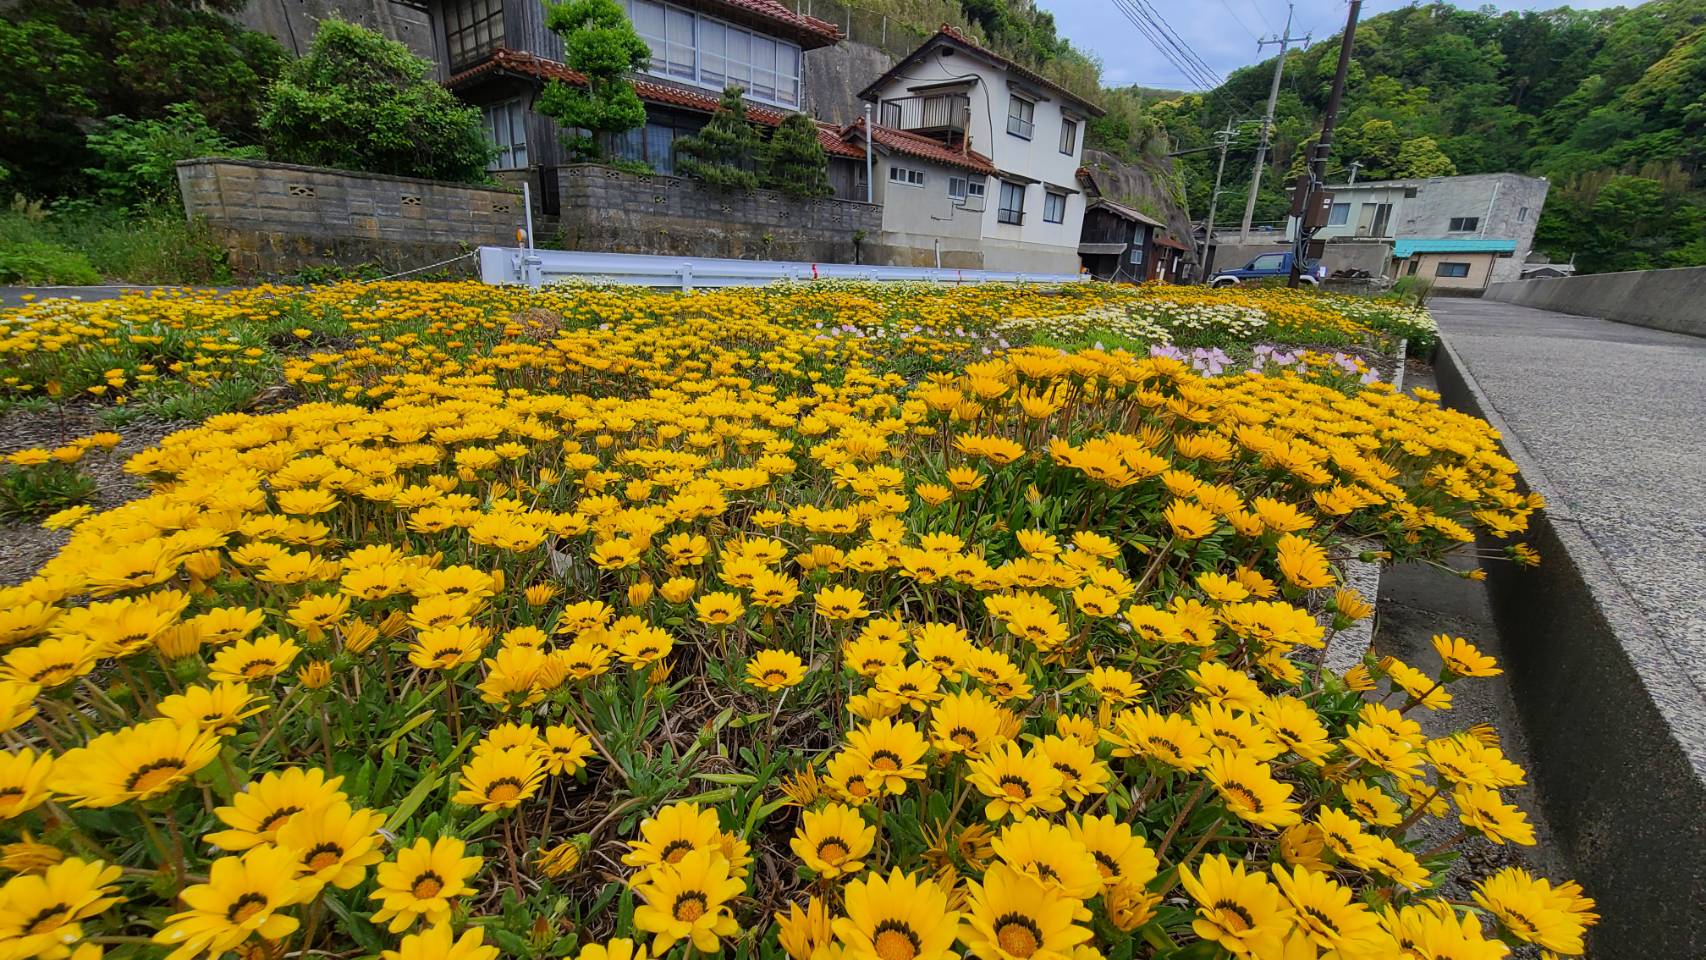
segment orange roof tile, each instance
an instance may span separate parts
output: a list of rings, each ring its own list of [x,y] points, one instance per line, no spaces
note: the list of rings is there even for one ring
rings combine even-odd
[[[897,153],[986,175],[995,175],[999,172],[990,159],[974,151],[954,147],[933,138],[878,124],[872,124],[873,138],[877,145]],[[861,132],[865,126],[862,119],[848,126],[844,136]]]
[[[532,54],[500,47],[485,61],[448,79],[444,85],[454,88],[487,73],[501,71],[580,85],[587,83],[585,76],[561,63]],[[694,91],[642,78],[634,78],[633,83],[636,92],[642,100],[708,113],[717,111],[720,98],[707,92]],[[787,114],[779,110],[754,104],[749,101],[747,107],[747,119],[770,126],[778,125]]]
[[[843,38],[842,32],[836,24],[814,17],[796,12],[776,0],[719,0],[724,5],[753,14],[765,19],[791,27],[798,31],[821,38],[826,44],[835,43]]]

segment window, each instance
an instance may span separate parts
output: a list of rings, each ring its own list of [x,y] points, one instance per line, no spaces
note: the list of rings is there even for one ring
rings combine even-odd
[[[525,112],[521,99],[516,99],[481,107],[486,139],[497,148],[497,153],[488,165],[488,169],[495,170],[525,168],[528,164],[528,153],[525,129]]]
[[[1044,221],[1050,223],[1064,223],[1067,195],[1054,191],[1045,191],[1045,202],[1043,216]]]
[[[645,40],[653,53],[647,72],[718,91],[730,84],[741,86],[750,99],[786,106],[797,106],[800,101],[802,61],[798,45],[659,0],[625,0],[626,9],[637,33]],[[502,0],[477,0],[499,4]]]
[[[1034,126],[1034,114],[1035,106],[1032,101],[1014,95],[1010,98],[1009,115],[1007,123],[1007,131],[1011,134],[1028,140],[1032,137]]]
[[[1129,262],[1133,264],[1142,264],[1144,261],[1144,251],[1141,245],[1135,244],[1130,247],[1128,258]]]
[[[1256,271],[1278,271],[1284,266],[1284,254],[1275,253],[1261,255],[1250,262],[1245,269]]]
[[[1347,224],[1350,211],[1352,204],[1344,202],[1335,202],[1330,206],[1328,221],[1328,226],[1342,226]]]
[[[675,141],[694,132],[691,128],[686,129],[674,127],[667,124],[649,121],[642,127],[629,130],[612,136],[608,144],[608,151],[613,158],[642,162],[650,165],[659,174],[674,175],[673,151]]]
[[[1006,224],[1022,224],[1024,200],[1026,189],[1025,185],[1003,180],[1000,187],[998,215],[998,222]]]
[[[950,176],[948,180],[948,195],[955,205],[967,208],[969,210],[979,211],[984,209],[985,185],[981,180],[974,180],[966,177]]]
[[[879,115],[879,123],[885,126],[897,128],[902,124],[902,108],[900,103],[895,101],[885,101],[880,104]]]
[[[1517,219],[1520,222],[1525,222],[1530,208],[1523,206],[1519,208]]]
[[[1479,221],[1479,217],[1452,217],[1449,221],[1449,226],[1448,230],[1451,232],[1471,232],[1478,229]]]
[[[921,187],[925,185],[925,173],[921,170],[907,168],[892,164],[889,169],[889,178],[891,182]]]
[[[1069,156],[1075,154],[1077,139],[1077,121],[1070,119],[1063,119],[1062,124],[1059,149],[1061,153]]]
[[[1465,262],[1442,262],[1436,265],[1436,277],[1449,278],[1467,278],[1470,270],[1470,264]]]
[[[472,63],[502,44],[504,40],[503,11],[503,0],[454,0],[445,6],[443,15],[447,50],[450,67],[454,69]]]
[[[1386,237],[1392,208],[1392,203],[1362,203],[1359,213],[1359,221],[1356,233],[1360,236]]]

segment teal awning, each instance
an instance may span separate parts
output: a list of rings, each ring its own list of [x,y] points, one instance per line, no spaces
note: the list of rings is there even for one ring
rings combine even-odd
[[[1436,239],[1400,239],[1395,242],[1394,258],[1405,259],[1415,254],[1434,253],[1514,253],[1517,243],[1513,240],[1440,238]]]

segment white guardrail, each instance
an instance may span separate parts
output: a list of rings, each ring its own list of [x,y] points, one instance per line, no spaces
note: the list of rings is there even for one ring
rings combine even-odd
[[[480,279],[487,284],[521,284],[534,287],[575,278],[597,279],[619,284],[684,289],[763,285],[780,280],[838,279],[876,281],[923,281],[948,283],[1024,282],[1045,283],[1081,282],[1083,275],[793,262],[736,260],[483,246],[479,248]]]

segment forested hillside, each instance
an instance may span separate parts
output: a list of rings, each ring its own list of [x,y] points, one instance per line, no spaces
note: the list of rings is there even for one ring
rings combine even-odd
[[[1635,8],[1496,14],[1437,4],[1410,7],[1371,18],[1360,25],[1328,178],[1341,181],[1354,160],[1361,180],[1509,170],[1547,176],[1554,184],[1538,229],[1537,248],[1590,272],[1706,264],[1706,0],[1655,0]],[[1273,60],[1236,71],[1214,92],[1145,102],[1146,119],[1161,124],[1180,147],[1207,145],[1229,119],[1246,122],[1229,155],[1219,223],[1237,222],[1246,195],[1259,119],[1270,84]],[[1272,163],[1259,196],[1257,222],[1283,219],[1287,175],[1298,169],[1327,102],[1340,43],[1336,36],[1290,54],[1278,106]],[[1192,154],[1182,165],[1193,214],[1206,213],[1214,170],[1213,153]]]

